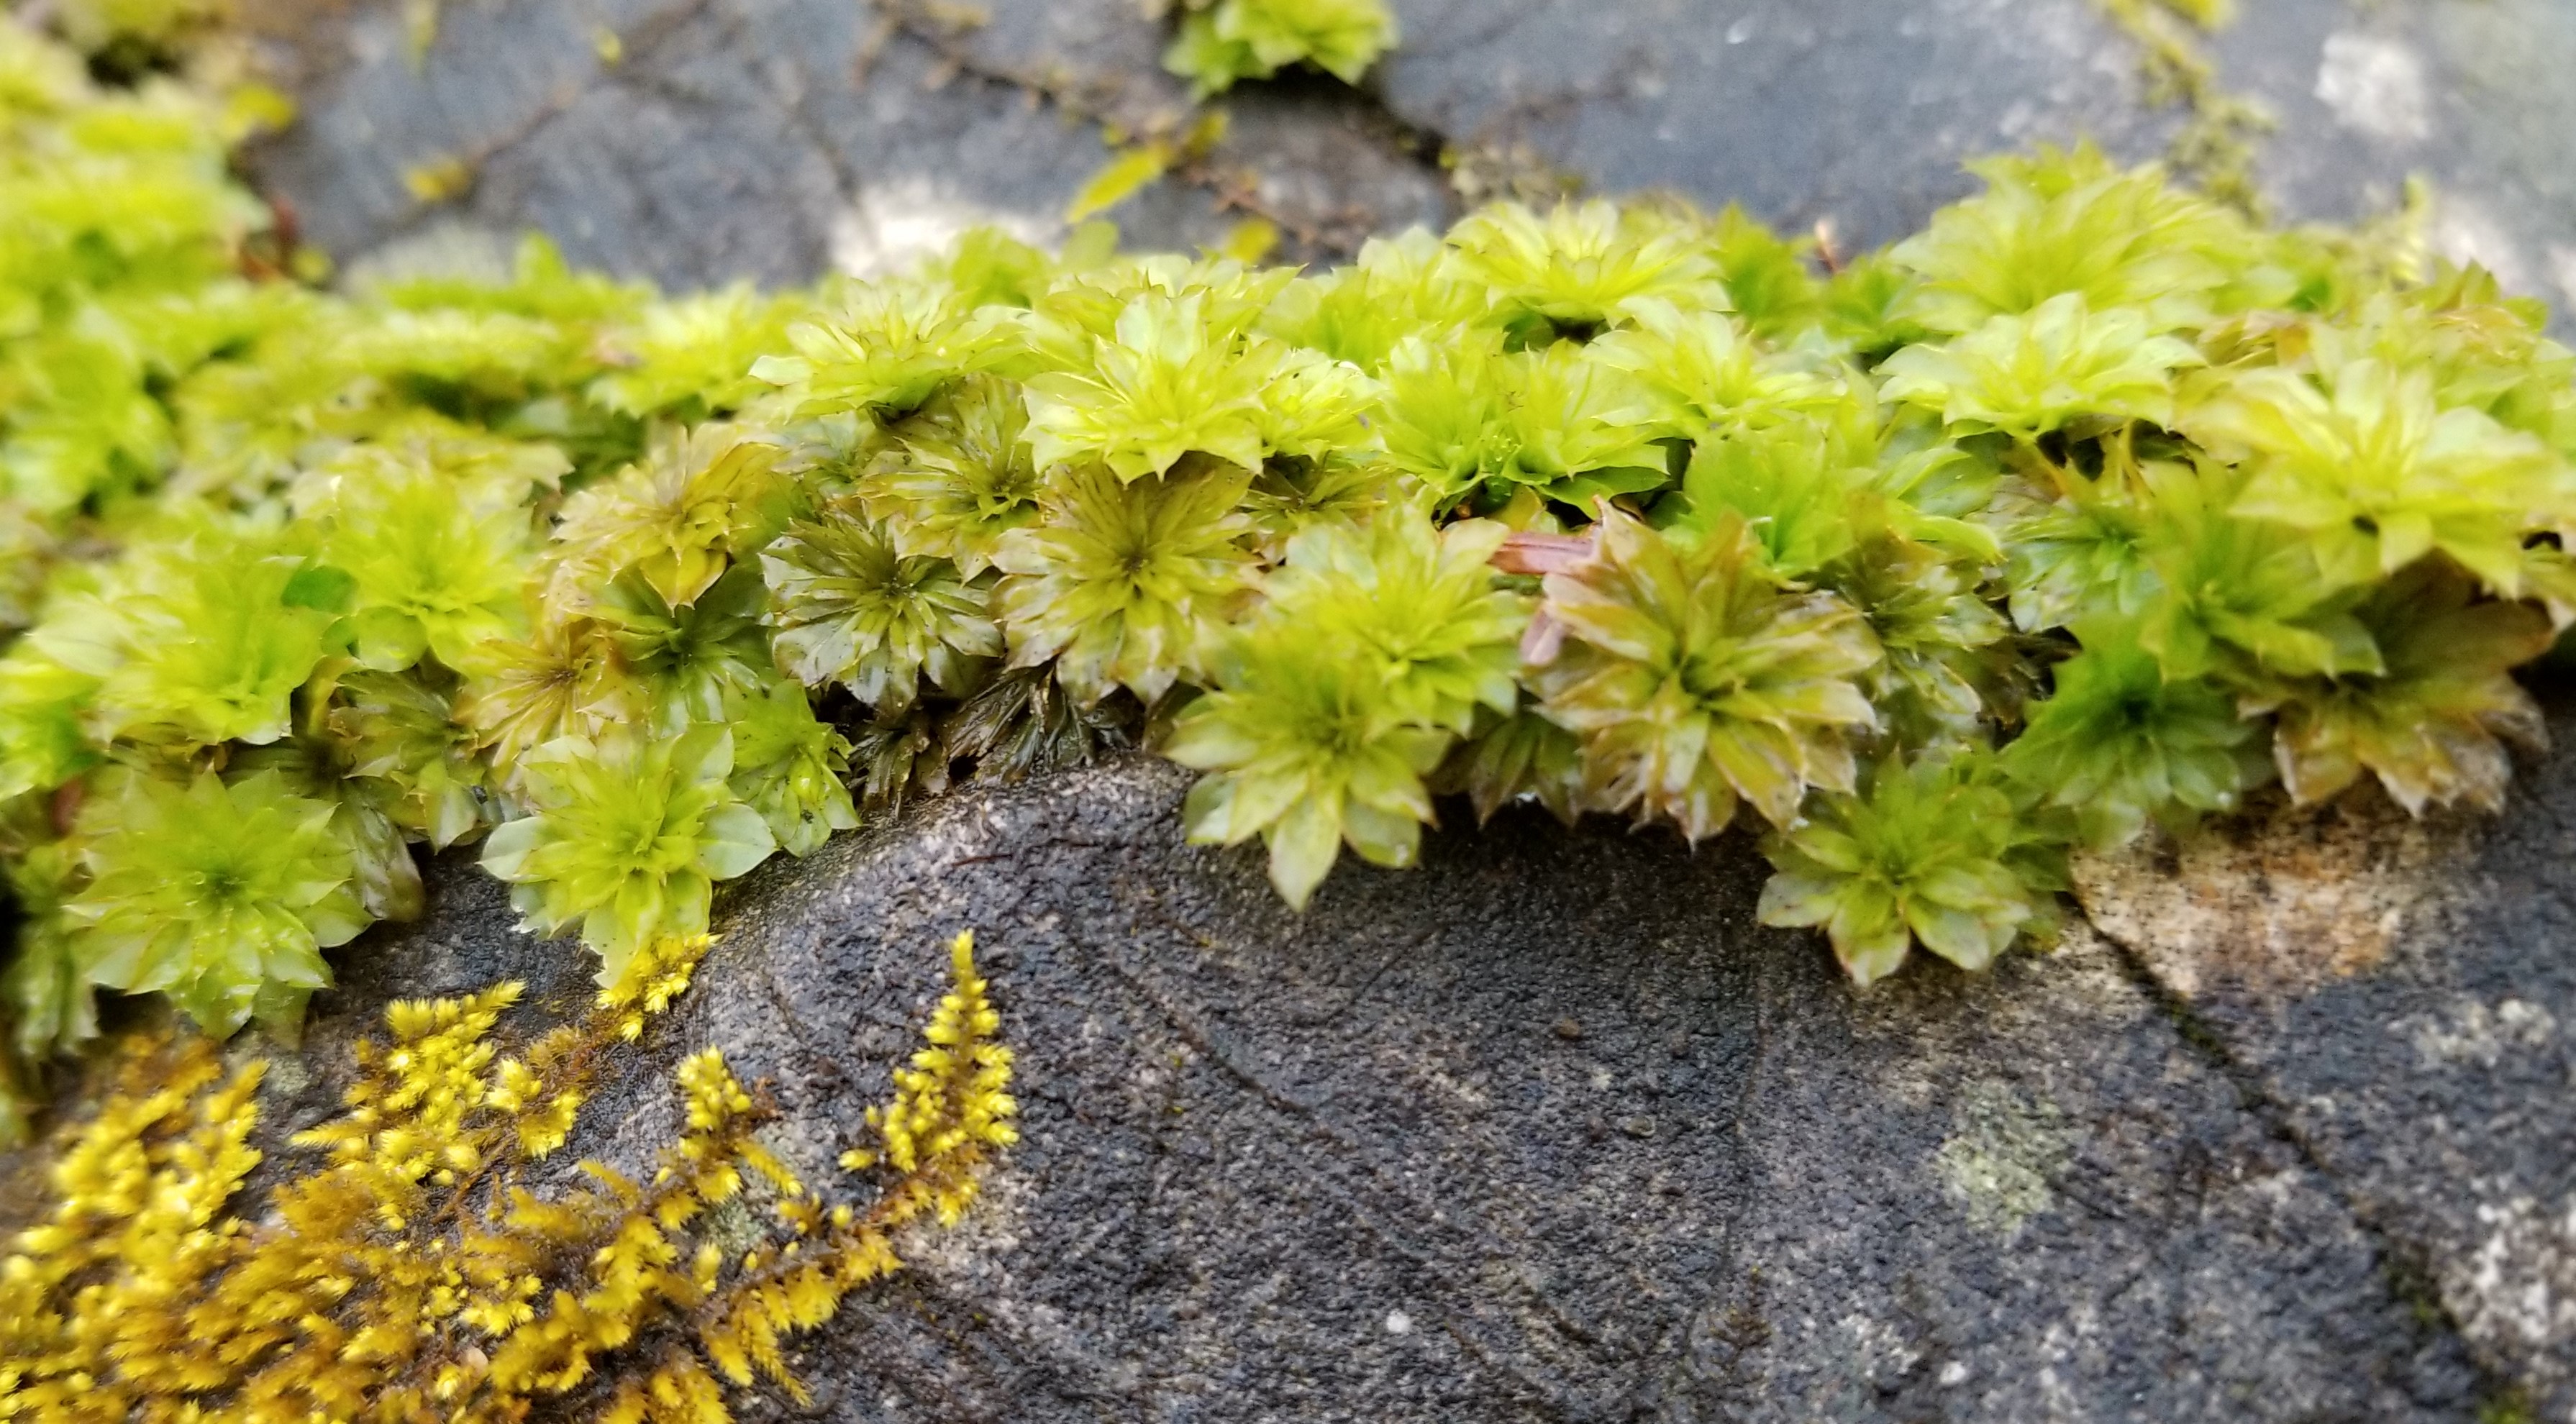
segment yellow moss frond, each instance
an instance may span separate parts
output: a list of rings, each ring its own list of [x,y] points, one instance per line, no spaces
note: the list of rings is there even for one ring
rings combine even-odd
[[[951,945],[953,988],[940,1002],[924,1035],[931,1046],[914,1054],[909,1067],[895,1072],[896,1095],[891,1103],[869,1111],[869,1122],[878,1132],[879,1146],[846,1152],[841,1164],[853,1169],[882,1164],[938,1182],[931,1201],[942,1221],[953,1223],[975,1194],[971,1170],[986,1150],[1016,1142],[1017,1102],[1007,1093],[1013,1060],[1009,1049],[997,1041],[1000,1017],[988,998],[988,985],[974,967],[972,932],[961,933]]]
[[[881,1120],[882,1157],[899,1168],[870,1206],[820,1201],[754,1134],[775,1112],[712,1048],[685,1058],[675,1076],[687,1124],[647,1186],[595,1161],[581,1164],[592,1190],[541,1198],[519,1181],[521,1169],[564,1145],[613,1054],[685,988],[707,939],[654,944],[583,1019],[506,1056],[492,1038],[521,987],[389,1006],[384,1043],[360,1042],[342,1115],[291,1140],[322,1155],[319,1167],[276,1188],[259,1217],[234,1216],[232,1203],[261,1156],[252,1145],[262,1064],[228,1073],[212,1044],[196,1037],[133,1054],[101,1109],[59,1149],[55,1208],[0,1261],[0,1420],[444,1420],[464,1424],[520,1420],[544,1397],[627,1424],[729,1424],[721,1379],[807,1397],[786,1366],[785,1337],[828,1322],[848,1293],[900,1268],[888,1235],[924,1213],[951,1221],[975,1195],[973,1170],[987,1150],[1011,1140],[1010,1059],[965,936],[952,949],[954,978]],[[757,1181],[772,1195],[780,1235],[735,1254],[691,1234],[701,1215]]]
[[[520,1117],[515,1128],[521,1150],[532,1159],[542,1159],[561,1147],[570,1136],[579,1108],[586,1099],[577,1091],[567,1090]]]
[[[661,1011],[685,992],[698,965],[714,942],[710,935],[668,936],[650,942],[629,960],[618,977],[599,996],[598,1007],[615,1015],[618,1035],[630,1041],[639,1036],[646,1018]]]

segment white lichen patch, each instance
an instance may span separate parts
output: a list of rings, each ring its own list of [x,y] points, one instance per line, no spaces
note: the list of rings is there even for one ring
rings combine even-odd
[[[2412,143],[2428,138],[2432,128],[2429,90],[2420,59],[2405,45],[2384,37],[2345,32],[2325,39],[2314,95],[2345,125],[2383,140]]]
[[[2470,1183],[2471,1195],[2483,1198],[2476,1214],[2484,1236],[2471,1255],[2445,1272],[2445,1298],[2470,1340],[2519,1352],[2548,1346],[2543,1355],[2561,1355],[2567,1343],[2576,1339],[2576,1198],[2548,1205],[2529,1195],[2511,1194],[2508,1182],[2495,1179]]]
[[[1922,1359],[1920,1352],[1910,1347],[1900,1333],[1886,1323],[1856,1313],[1843,1317],[1836,1325],[1849,1344],[1857,1376],[1867,1382],[1902,1377]]]
[[[2010,1237],[2055,1202],[2051,1183],[2071,1157],[2076,1136],[2061,1109],[2046,1099],[2028,1099],[2006,1085],[1976,1081],[1963,1088],[1953,1104],[1954,1129],[1934,1156],[1934,1169],[1948,1195],[1962,1206],[1972,1224]]]
[[[2507,291],[2528,293],[2536,290],[2524,248],[2485,202],[2455,189],[2445,189],[2435,199],[2426,238],[2433,252],[2456,265],[2478,265],[2488,270]]]
[[[2461,1065],[2492,1069],[2512,1054],[2538,1049],[2555,1037],[2558,1028],[2554,1016],[2545,1007],[2509,997],[2492,1008],[2475,999],[2460,999],[2441,1012],[2407,1016],[2391,1026],[2415,1045],[2421,1065],[2428,1070]]]
[[[2079,900],[2093,926],[2139,955],[2165,986],[2188,998],[2223,983],[2264,995],[2292,995],[2379,964],[2409,925],[2420,921],[2447,887],[2444,868],[2456,865],[2466,842],[2468,821],[2440,813],[2418,820],[2381,797],[2360,797],[2315,810],[2270,809],[2206,828],[2177,845],[2147,840],[2115,854],[2077,856],[2072,874]]]

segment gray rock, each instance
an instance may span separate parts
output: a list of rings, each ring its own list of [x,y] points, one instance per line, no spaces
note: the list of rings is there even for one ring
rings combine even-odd
[[[2576,10],[2552,0],[2430,0],[2353,4],[2338,0],[2271,0],[2242,6],[2243,18],[2217,44],[2226,82],[2260,99],[2278,119],[2278,133],[2263,149],[2263,183],[2288,216],[2348,221],[2388,209],[2410,174],[2428,179],[2434,202],[2430,238],[2445,255],[2488,265],[2510,289],[2552,301],[2565,337],[2576,291],[2576,160],[2562,136],[2576,130],[2576,96],[2562,78],[2576,62]]]
[[[1507,814],[1488,830],[1440,833],[1419,873],[1340,870],[1303,917],[1280,906],[1253,853],[1185,849],[1176,812],[1186,774],[1138,757],[1013,790],[972,790],[758,876],[730,896],[700,983],[587,1116],[576,1150],[639,1169],[678,1128],[668,1068],[703,1043],[771,1085],[787,1115],[775,1144],[810,1180],[827,1181],[939,990],[944,939],[973,927],[1016,1049],[1025,1130],[964,1227],[907,1243],[912,1270],[804,1345],[801,1366],[831,1419],[1191,1420],[2470,1419],[2482,1385],[2458,1338],[2401,1290],[2403,1258],[2184,1035],[2096,936],[1974,979],[1926,965],[1867,995],[1848,989],[1815,939],[1753,926],[1761,864],[1739,837],[1689,853],[1671,839]],[[587,956],[514,933],[496,885],[448,862],[425,923],[367,937],[343,955],[344,990],[318,1000],[303,1078],[271,1096],[280,1131],[326,1113],[342,1048],[386,999],[534,974],[539,1002],[576,1002]]]
[[[1127,40],[1120,62],[1145,65],[1135,86],[1111,85],[1021,54],[1011,12],[949,46],[882,30],[861,0],[626,0],[594,9],[530,0],[445,4],[436,44],[415,61],[393,4],[362,5],[301,31],[288,63],[300,69],[301,122],[254,153],[259,180],[292,201],[310,239],[346,261],[378,256],[431,228],[547,231],[575,262],[688,290],[745,278],[770,285],[808,281],[828,269],[883,272],[939,249],[966,227],[991,222],[1035,242],[1060,238],[1069,201],[1109,156],[1096,129],[1012,78],[1053,78],[1085,108],[1142,124],[1181,116],[1186,92],[1152,65],[1157,32],[1126,7],[1090,13],[1100,31]],[[1371,231],[1449,220],[1452,203],[1438,169],[1410,153],[1393,121],[1318,83],[1249,93],[1237,103],[1221,183],[1282,220],[1292,260],[1349,252]],[[1211,188],[1167,183],[1117,211],[1130,245],[1163,250],[1218,242],[1240,217]],[[424,201],[405,177],[447,160],[464,164],[473,181],[454,199]],[[1064,39],[1062,15],[1044,37]]]
[[[1579,4],[1545,0],[1407,0],[1399,5],[1406,41],[1381,76],[1389,107],[1468,151],[1525,148],[1608,193],[1667,188],[1709,203],[1742,202],[1753,214],[1795,231],[1829,221],[1846,243],[1870,248],[1918,229],[1933,209],[1975,190],[1960,162],[2037,141],[2065,142],[2088,133],[2120,151],[2151,155],[2165,126],[2140,105],[2134,56],[2086,0],[1855,0],[1824,6],[1797,0],[1608,0]]]
[[[1796,231],[1827,221],[1846,241],[1867,247],[1900,238],[1976,185],[1957,164],[1992,152],[2089,135],[2130,161],[2160,157],[2177,115],[2144,106],[2134,46],[2109,26],[2092,0],[1729,0],[1399,0],[1407,41],[1380,78],[1394,112],[1467,148],[1521,148],[1610,192],[1668,188],[1708,203],[1740,201],[1757,216]],[[2576,130],[2576,95],[2558,78],[2576,64],[2576,10],[2549,0],[2258,0],[2209,44],[2224,88],[2260,103],[2278,124],[2261,149],[2261,185],[2288,219],[2357,221],[2394,209],[2410,174],[2429,178],[2436,200],[2432,239],[2449,256],[2486,262],[2514,290],[2576,303],[2576,162],[2563,138]]]
[[[1157,65],[1162,37],[1129,0],[1000,0],[970,29],[881,26],[897,0],[620,0],[590,8],[521,0],[446,4],[439,42],[414,64],[392,0],[374,0],[298,32],[305,121],[257,155],[262,181],[295,202],[315,240],[350,259],[441,221],[552,232],[576,260],[681,286],[806,280],[833,265],[864,271],[894,264],[986,220],[1044,241],[1103,154],[1093,127],[1037,89],[1138,130],[1177,121],[1187,92]],[[1134,245],[1181,248],[1218,240],[1235,219],[1215,192],[1230,189],[1285,221],[1292,260],[1346,255],[1366,233],[1447,220],[1456,206],[1436,159],[1445,147],[1477,169],[1562,174],[1602,192],[1669,190],[1712,205],[1734,201],[1792,231],[1828,222],[1847,247],[1892,241],[1974,186],[1957,164],[1982,154],[2091,135],[2128,160],[2157,157],[2179,117],[2144,106],[2134,48],[2084,0],[1856,0],[1826,7],[1791,0],[1398,0],[1406,41],[1359,94],[1322,81],[1247,86],[1223,101],[1237,121],[1219,184],[1160,184],[1116,214]],[[2264,0],[2210,44],[2226,88],[2255,99],[2279,121],[2259,164],[2265,189],[2287,218],[2356,221],[2392,210],[2410,174],[2432,180],[2436,247],[2487,263],[2515,290],[2576,302],[2575,92],[2556,80],[2576,63],[2576,12],[2551,0]],[[423,202],[404,187],[405,173],[446,158],[465,161],[476,182],[454,201]]]
[[[2419,824],[2375,798],[2303,815],[2276,813],[2222,828],[2178,852],[2087,867],[2082,888],[2093,921],[2132,949],[2265,1113],[2280,1121],[2309,1157],[2349,1191],[2357,1215],[2394,1241],[2489,1369],[2524,1389],[2537,1418],[2566,1418],[2576,1407],[2576,1122],[2565,1109],[2576,1069],[2576,829],[2565,810],[2576,801],[2576,717],[2552,719],[2559,750],[2526,770],[2503,817],[2437,816]]]

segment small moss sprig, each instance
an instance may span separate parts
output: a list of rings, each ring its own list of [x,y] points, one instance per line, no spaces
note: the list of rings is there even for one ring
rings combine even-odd
[[[1305,63],[1355,85],[1382,54],[1399,43],[1398,23],[1384,0],[1181,0],[1180,30],[1163,59],[1167,69],[1191,81],[1198,98],[1206,99],[1244,80],[1266,79],[1291,66]]]
[[[777,1111],[711,1048],[684,1058],[676,1074],[685,1123],[648,1179],[584,1161],[585,1190],[542,1192],[530,1170],[561,1150],[645,1023],[685,989],[709,943],[704,937],[655,940],[577,1021],[512,1046],[495,1034],[522,994],[514,982],[460,998],[391,1004],[383,1043],[362,1039],[341,1115],[296,1135],[285,1175],[248,1203],[264,1061],[228,1070],[212,1038],[131,1042],[115,1085],[55,1155],[51,1211],[0,1255],[0,1417],[54,1421],[336,1419],[500,1424],[543,1406],[616,1424],[726,1424],[729,1392],[764,1382],[802,1403],[808,1396],[785,1362],[784,1341],[831,1320],[849,1294],[902,1268],[892,1238],[915,1221],[954,1226],[979,1193],[984,1166],[1016,1137],[1011,1055],[966,934],[951,949],[952,984],[888,1104],[869,1110],[870,1139],[842,1163],[880,1179],[873,1200],[835,1201],[804,1182],[759,1139]],[[744,1203],[760,1209],[718,1229],[707,1214]]]
[[[1694,842],[1758,821],[1781,878],[1771,917],[1820,925],[1857,978],[1891,973],[1917,944],[1971,967],[2051,922],[2059,857],[2236,809],[2274,783],[2302,802],[2373,786],[2409,808],[2496,805],[2538,714],[2511,677],[2576,616],[2576,355],[2546,338],[2544,309],[2372,235],[2282,230],[2085,146],[1985,161],[1985,189],[1891,248],[1826,269],[1744,216],[1652,203],[1483,208],[1451,231],[1380,238],[1332,273],[1078,247],[1059,258],[988,232],[907,274],[806,292],[673,298],[576,271],[533,239],[506,275],[308,291],[243,258],[268,238],[222,168],[224,129],[184,92],[105,86],[59,41],[0,20],[1,104],[0,421],[0,840],[25,912],[7,988],[24,1046],[77,1040],[95,986],[172,991],[216,1028],[291,1011],[328,973],[320,951],[419,900],[415,847],[473,843],[547,932],[580,930],[606,963],[707,924],[716,883],[965,778],[1009,779],[1145,742],[1203,773],[1184,810],[1193,840],[1264,843],[1280,893],[1306,904],[1345,850],[1389,867],[1414,863],[1444,795],[1666,824]],[[1259,26],[1374,12],[1219,0],[1185,22],[1259,54]],[[231,866],[170,827],[225,818],[298,828]],[[146,143],[146,109],[181,131]]]

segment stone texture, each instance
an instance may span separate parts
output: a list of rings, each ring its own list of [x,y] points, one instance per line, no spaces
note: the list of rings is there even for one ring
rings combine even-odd
[[[2565,1109],[2576,1074],[2576,822],[2576,719],[2562,710],[2551,721],[2559,750],[2527,767],[2502,818],[2438,817],[2417,826],[2385,801],[2365,800],[2316,815],[2272,815],[2214,830],[2210,841],[2159,861],[2151,854],[2087,872],[2081,889],[2094,921],[2134,950],[2315,1162],[2350,1191],[2357,1212],[2406,1249],[2488,1369],[2524,1389],[2539,1419],[2576,1414],[2576,1123]]]
[[[2457,1337],[2406,1295],[2390,1247],[2090,933],[1976,979],[1929,965],[1865,995],[1845,986],[1816,940],[1752,925],[1762,865],[1738,837],[1689,853],[1672,839],[1508,814],[1487,831],[1442,833],[1418,873],[1341,870],[1302,917],[1276,903],[1254,854],[1182,847],[1176,810],[1186,773],[1137,757],[1014,790],[965,792],[755,878],[730,895],[701,982],[587,1116],[575,1149],[640,1169],[677,1127],[668,1067],[703,1042],[771,1084],[787,1114],[775,1145],[816,1181],[877,1099],[936,993],[944,938],[975,928],[1017,1051],[1025,1133],[964,1228],[909,1243],[914,1270],[807,1344],[801,1366],[833,1420],[1820,1420],[2278,1419],[2469,1420],[2486,1387]],[[303,1064],[270,1095],[277,1133],[326,1114],[346,1045],[386,999],[533,975],[539,1012],[578,1000],[586,956],[512,932],[498,886],[450,859],[423,924],[368,936],[343,954],[344,990],[320,998]]]
[[[1732,0],[1398,0],[1408,40],[1381,76],[1387,102],[1399,115],[1469,146],[1520,145],[1612,192],[1667,187],[1707,202],[1741,201],[1769,221],[1800,230],[1826,219],[1850,242],[1875,246],[1919,228],[1934,207],[1974,190],[1958,163],[1999,150],[2089,135],[2130,160],[2158,156],[2175,117],[2143,108],[2134,50],[2087,0]],[[2409,174],[2429,177],[2438,200],[2434,239],[2448,253],[2485,261],[2518,290],[2576,303],[2576,167],[2563,138],[2576,130],[2576,94],[2556,78],[2576,63],[2576,10],[2551,0],[2250,0],[2237,23],[2210,43],[2225,88],[2257,100],[2279,121],[2259,164],[2265,190],[2291,219],[2356,220],[2392,209]]]
[[[1008,77],[1050,77],[1087,105],[1141,124],[1179,116],[1186,93],[1151,65],[1156,32],[1127,8],[1023,6],[950,47],[883,30],[863,0],[621,0],[599,7],[505,0],[444,6],[437,43],[415,62],[394,6],[360,5],[297,29],[285,60],[297,83],[304,120],[255,154],[260,181],[294,203],[309,238],[344,259],[362,258],[426,233],[547,231],[573,261],[686,289],[741,279],[786,285],[829,270],[884,271],[941,248],[965,227],[991,222],[1037,242],[1060,237],[1067,203],[1108,157],[1097,131]],[[1273,86],[1229,106],[1236,119],[1224,162],[1253,200],[1284,219],[1291,259],[1350,251],[1371,230],[1448,221],[1452,202],[1437,168],[1412,155],[1390,119],[1318,84]],[[1239,218],[1205,189],[1169,183],[1120,208],[1116,216],[1133,246],[1182,249],[1219,240]],[[1126,41],[1118,60],[1147,68],[1125,88],[1036,56],[1057,42],[1088,54],[1064,22],[1088,14],[1098,30]],[[460,197],[427,203],[406,187],[406,174],[449,159],[466,163],[474,182]],[[1023,44],[1012,15],[1054,16]],[[616,36],[616,62],[603,57],[602,36]]]
[[[2163,125],[2139,106],[2133,57],[2086,0],[1851,0],[1826,6],[1799,0],[1612,0],[1494,4],[1487,0],[1417,0],[1399,5],[1407,39],[1382,76],[1389,106],[1468,148],[1525,147],[1606,192],[1670,188],[1711,204],[1738,200],[1759,216],[1795,230],[1828,220],[1848,243],[1873,247],[1917,229],[1934,208],[1974,190],[1960,162],[2034,141],[2067,141],[2087,132],[2122,152],[2152,153]]]
[[[884,15],[936,13],[914,0],[618,0],[578,7],[528,0],[446,4],[439,42],[415,65],[391,0],[364,0],[291,29],[306,123],[262,150],[257,169],[330,251],[352,258],[437,223],[551,231],[576,259],[682,286],[890,266],[981,220],[1045,239],[1103,153],[1092,127],[1034,96],[1030,81],[1137,129],[1176,118],[1187,95],[1156,63],[1162,37],[1130,0],[993,0],[981,25],[947,36],[930,21],[888,30]],[[2002,149],[2091,135],[2127,159],[2156,157],[2177,117],[2143,107],[2134,49],[2084,0],[1397,0],[1406,40],[1359,95],[1324,82],[1245,87],[1225,101],[1237,124],[1222,163],[1232,184],[1287,221],[1291,259],[1330,259],[1369,232],[1447,220],[1456,205],[1435,159],[1445,146],[1483,168],[1554,171],[1608,193],[1667,189],[1803,231],[1827,221],[1847,247],[1891,241],[1975,186],[1957,164]],[[2439,248],[2488,263],[2517,290],[2576,303],[2576,92],[2557,80],[2576,64],[2576,11],[2550,0],[2262,0],[2211,45],[2227,87],[2256,99],[2280,121],[2260,163],[2265,188],[2288,218],[2354,220],[2391,210],[2411,173],[2431,179]],[[1216,241],[1234,220],[1207,188],[1165,183],[1117,212],[1133,244],[1171,248]],[[423,204],[404,187],[406,171],[447,157],[467,160],[478,182],[455,201]]]
[[[2576,294],[2576,161],[2563,136],[2576,130],[2576,95],[2562,79],[2576,63],[2576,9],[2552,0],[2403,0],[2374,5],[2333,0],[2271,0],[2242,6],[2243,19],[2217,43],[2227,83],[2260,98],[2280,121],[2276,137],[2264,148],[2264,182],[2286,213],[2299,218],[2350,219],[2389,207],[2410,173],[2427,178],[2435,201],[2431,238],[2450,257],[2482,261],[2511,288],[2552,301],[2565,337]]]

